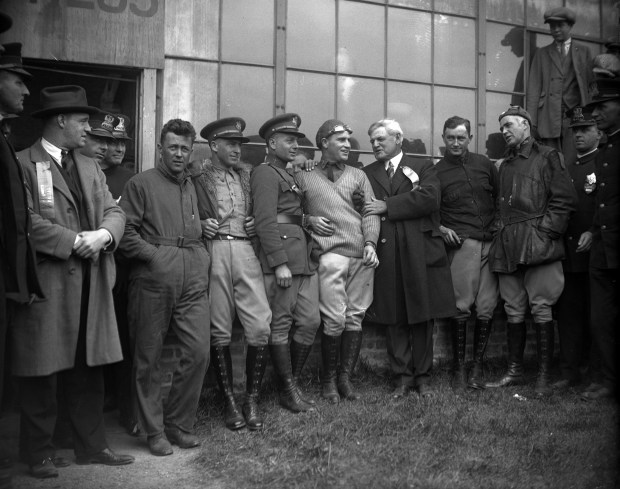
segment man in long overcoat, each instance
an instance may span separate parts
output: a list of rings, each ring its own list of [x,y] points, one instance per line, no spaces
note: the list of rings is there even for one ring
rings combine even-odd
[[[575,153],[570,126],[570,120],[564,112],[577,106],[585,106],[589,101],[589,87],[593,80],[592,69],[592,56],[587,46],[574,41],[570,36],[570,32],[576,20],[576,15],[571,9],[560,7],[548,10],[544,15],[544,22],[549,24],[550,32],[554,39],[553,43],[539,49],[534,56],[530,69],[527,86],[526,108],[532,119],[532,126],[536,128],[542,143],[563,152],[566,158]]]
[[[80,464],[97,463],[116,465],[132,463],[133,457],[116,454],[107,447],[103,422],[103,378],[101,366],[122,359],[112,300],[115,271],[112,252],[119,242],[124,230],[125,216],[108,191],[103,174],[95,161],[77,153],[75,149],[84,145],[89,116],[98,110],[88,106],[84,89],[77,86],[45,87],[41,92],[41,109],[32,115],[44,121],[43,137],[18,155],[24,171],[32,226],[31,238],[36,250],[41,286],[47,300],[19,307],[15,310],[15,325],[11,333],[12,373],[19,378],[22,452],[27,456],[34,477],[54,477],[58,475],[52,439],[57,414],[56,391],[63,393],[71,422],[77,460]]]
[[[429,383],[433,356],[432,319],[455,316],[456,311],[450,270],[439,224],[440,184],[432,162],[405,156],[402,151],[403,131],[395,120],[382,120],[372,124],[368,132],[377,161],[364,168],[376,197],[364,206],[364,215],[375,214],[380,216],[381,224],[377,253],[380,262],[375,274],[374,298],[369,319],[374,323],[387,325],[386,338],[388,355],[395,382],[394,398],[404,397],[414,386],[422,396],[433,395]]]

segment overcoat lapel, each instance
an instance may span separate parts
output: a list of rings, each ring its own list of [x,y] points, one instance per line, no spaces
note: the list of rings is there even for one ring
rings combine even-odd
[[[401,186],[402,185],[409,180],[403,172],[402,169],[403,165],[408,166],[402,159],[392,179],[391,185],[393,189],[393,194],[396,194]]]
[[[373,177],[377,182],[385,191],[389,195],[391,194],[390,185],[390,181],[387,174],[385,170],[385,166],[381,163],[376,165],[372,173]]]
[[[72,154],[79,177],[83,199],[87,212],[87,219],[91,229],[97,229],[97,223],[95,223],[94,208],[90,204],[92,201],[92,194],[91,190],[93,185],[93,177],[91,167],[87,162],[83,162],[83,156],[73,151]]]

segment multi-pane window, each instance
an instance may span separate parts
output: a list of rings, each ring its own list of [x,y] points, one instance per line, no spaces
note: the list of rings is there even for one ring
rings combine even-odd
[[[473,149],[497,158],[503,147],[496,116],[512,103],[524,104],[528,68],[535,49],[551,42],[542,14],[554,6],[568,6],[576,11],[579,17],[572,34],[598,54],[605,38],[614,34],[618,24],[617,8],[611,0],[233,0],[175,0],[175,9],[166,9],[166,63],[164,79],[163,118],[183,117],[192,121],[198,130],[214,118],[237,115],[247,120],[246,135],[256,135],[263,121],[283,111],[300,113],[303,130],[312,142],[321,122],[336,117],[351,125],[363,152],[361,162],[372,161],[366,128],[374,121],[386,117],[398,119],[405,133],[408,151],[440,157],[443,151],[441,135],[444,119],[457,114],[471,120],[474,133]]]

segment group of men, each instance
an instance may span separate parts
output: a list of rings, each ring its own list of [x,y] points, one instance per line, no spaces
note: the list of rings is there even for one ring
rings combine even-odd
[[[269,355],[278,379],[280,405],[293,412],[315,411],[317,403],[301,390],[299,379],[321,324],[321,395],[328,403],[360,399],[350,379],[362,346],[362,319],[386,326],[387,355],[394,380],[393,398],[400,399],[415,389],[421,397],[432,397],[433,319],[451,318],[456,385],[477,388],[501,387],[524,381],[525,314],[531,309],[536,332],[539,367],[535,390],[540,397],[579,381],[584,324],[591,323],[594,376],[581,397],[590,400],[611,396],[616,386],[615,322],[618,318],[618,154],[620,126],[620,83],[615,79],[597,80],[591,103],[578,108],[570,98],[570,133],[577,153],[574,158],[536,140],[531,134],[541,116],[514,105],[498,116],[508,152],[496,163],[467,149],[473,136],[469,120],[454,115],[444,123],[445,156],[437,163],[403,154],[404,134],[397,120],[383,119],[369,125],[368,134],[376,161],[360,169],[348,164],[353,129],[343,121],[330,118],[319,127],[314,138],[322,158],[298,171],[288,168],[298,154],[301,118],[292,112],[267,120],[258,131],[266,146],[265,162],[253,169],[241,162],[245,123],[240,117],[223,118],[206,125],[199,134],[208,142],[212,158],[204,163],[190,161],[197,132],[190,122],[172,118],[161,129],[156,167],[136,175],[120,171],[128,119],[89,106],[84,88],[73,86],[46,87],[40,93],[40,109],[32,115],[43,120],[42,138],[17,156],[4,136],[0,137],[2,172],[2,327],[0,339],[20,388],[20,454],[36,478],[56,477],[69,460],[56,456],[53,438],[61,401],[68,414],[77,463],[130,464],[134,458],[109,450],[103,425],[104,365],[131,359],[131,392],[151,454],[162,456],[201,444],[193,429],[204,376],[211,362],[224,400],[224,424],[230,429],[261,430],[265,424],[258,405],[261,383]],[[21,113],[30,74],[23,69],[18,46],[9,46],[0,59],[0,115]],[[508,371],[496,382],[484,382],[482,362],[499,296],[504,300],[508,323]],[[240,409],[234,396],[231,345],[233,322],[237,315],[246,336],[246,391]],[[162,352],[165,336],[174,331],[180,353],[165,404],[162,398]],[[554,342],[553,308],[557,302],[563,376],[553,385],[549,376]],[[475,305],[474,366],[469,374],[465,367],[467,321]],[[567,8],[545,14],[546,22],[567,23]],[[124,262],[115,266],[114,251]],[[590,293],[582,290],[589,277]],[[590,298],[590,309],[579,306]],[[3,29],[10,23],[0,15]]]

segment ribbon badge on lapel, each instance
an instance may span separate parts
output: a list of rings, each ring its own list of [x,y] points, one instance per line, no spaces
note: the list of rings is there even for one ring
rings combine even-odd
[[[407,178],[411,181],[412,185],[412,191],[416,190],[419,186],[419,177],[417,173],[412,169],[406,166],[402,165],[401,164],[402,171]]]
[[[44,218],[49,219],[53,219],[55,215],[54,210],[54,206],[53,183],[51,169],[50,170],[51,162],[49,161],[44,161],[40,162],[36,162],[37,186],[39,201],[39,214]]]

